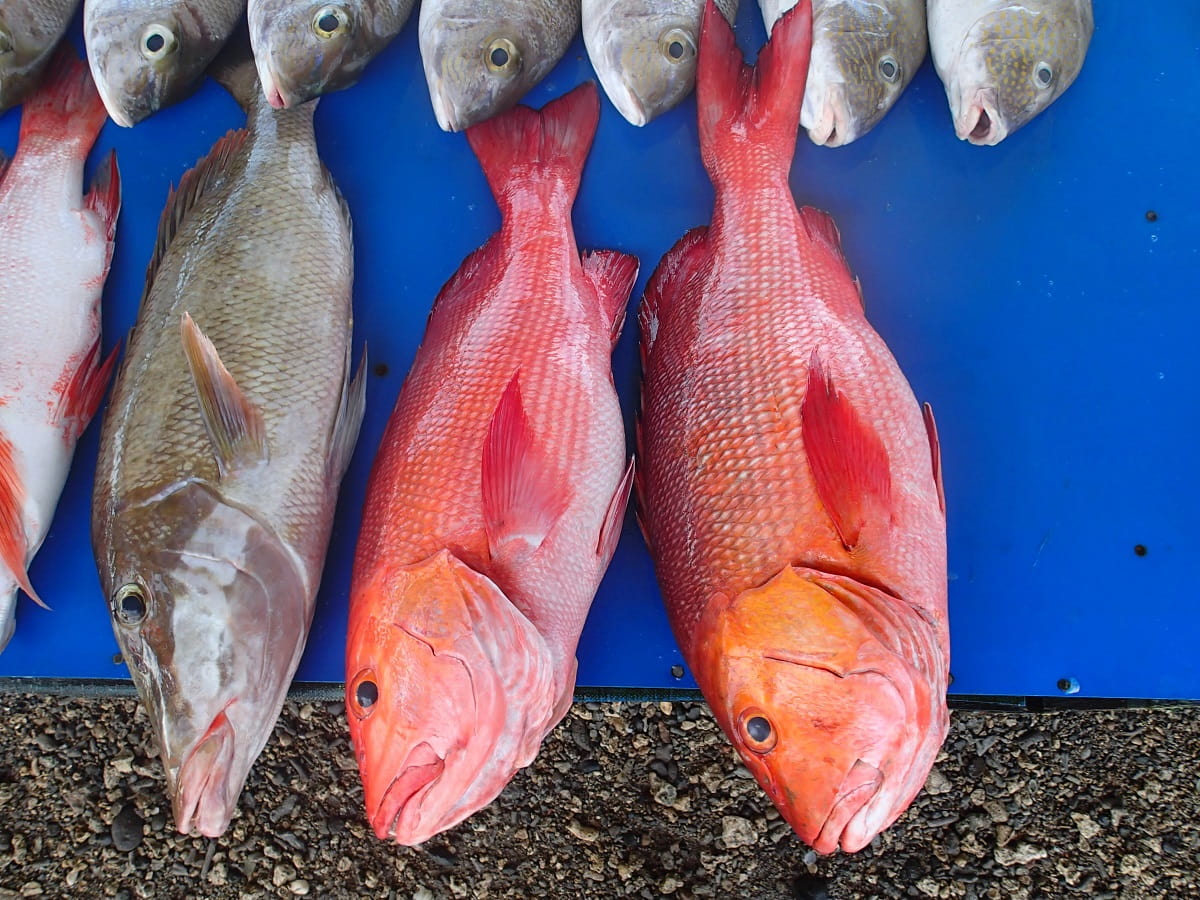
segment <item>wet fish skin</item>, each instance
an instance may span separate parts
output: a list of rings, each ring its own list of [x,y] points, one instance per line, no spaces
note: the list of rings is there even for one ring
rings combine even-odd
[[[0,339],[5,349],[0,358],[0,651],[12,637],[18,588],[41,604],[28,577],[28,567],[48,532],[79,437],[91,419],[110,380],[116,350],[103,363],[100,356],[100,300],[112,257],[120,197],[120,181],[113,153],[100,165],[87,194],[83,194],[83,164],[107,117],[85,63],[64,46],[54,55],[38,88],[24,100],[18,149],[11,162],[0,152]]]
[[[607,96],[626,120],[635,125],[642,126],[680,103],[694,88],[696,54],[703,0],[583,0],[582,9],[583,36],[589,57]],[[736,16],[739,0],[719,0],[718,6],[731,24]]]
[[[313,104],[275,112],[262,97],[247,44],[243,63],[221,75],[248,110],[248,128],[227,134],[175,189],[164,211],[147,287],[104,421],[92,510],[93,546],[117,641],[156,732],[178,831],[216,837],[227,828],[247,773],[270,735],[306,641],[340,483],[363,415],[362,373],[349,382],[352,266],[351,225],[343,201],[318,156],[312,124]]]
[[[37,85],[54,49],[61,39],[79,6],[79,0],[6,0],[0,8],[0,113],[20,103]]]
[[[844,259],[836,226],[826,212],[796,207],[789,181],[812,32],[809,3],[803,1],[781,19],[753,69],[743,65],[731,30],[710,2],[706,9],[696,78],[701,155],[715,188],[712,225],[692,230],[668,253],[650,279],[640,310],[643,386],[638,432],[637,506],[673,630],[687,663],[719,722],[746,765],[799,836],[819,853],[860,850],[900,815],[923,785],[949,726],[945,695],[948,673],[946,530],[937,439],[931,412],[920,408],[894,358],[864,317],[861,292]]]
[[[423,0],[419,14],[419,43],[426,79],[438,124],[445,131],[462,131],[513,106],[558,63],[580,26],[581,14],[580,0]]]
[[[272,106],[293,106],[321,95],[346,88],[356,83],[367,65],[398,35],[410,16],[415,0],[333,0],[329,2],[297,2],[293,0],[249,0],[248,9],[250,36],[263,89]]]
[[[207,67],[226,43],[246,8],[246,0],[84,0],[83,30],[87,54],[95,81],[112,120],[124,127],[130,127],[163,108],[183,100],[197,88]]]
[[[935,67],[945,87],[958,138],[977,145],[996,145],[1042,112],[1072,84],[1082,69],[1094,27],[1091,0],[1024,0],[1019,4],[1006,0],[928,0],[928,22],[931,53]]]
[[[813,0],[814,37],[800,123],[815,144],[833,147],[848,144],[870,131],[894,105],[924,61],[928,44],[924,0]],[[793,0],[759,0],[768,33],[783,12],[795,5]]]

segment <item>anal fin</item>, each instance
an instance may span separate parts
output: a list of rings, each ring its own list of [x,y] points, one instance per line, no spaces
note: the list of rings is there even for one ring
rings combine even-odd
[[[115,345],[105,360],[98,365],[100,342],[98,337],[82,363],[76,370],[66,390],[60,397],[59,415],[61,420],[71,423],[73,437],[78,438],[96,413],[110,382],[113,369],[119,354],[120,344]]]
[[[23,507],[25,496],[25,488],[17,472],[12,443],[6,436],[0,433],[0,561],[22,591],[42,607],[49,609],[34,590],[30,582],[26,566],[28,547],[25,533]]]
[[[658,331],[659,320],[667,303],[687,303],[687,286],[701,270],[708,257],[705,241],[708,231],[707,226],[700,226],[687,231],[662,259],[649,279],[639,308],[640,344],[641,360],[644,368],[650,356]]]
[[[597,552],[606,568],[614,555],[621,533],[625,513],[635,477],[635,458],[631,457],[623,476],[609,502],[601,528],[597,548]]]
[[[365,345],[358,369],[354,377],[350,379],[350,350],[348,344],[346,359],[346,378],[343,386],[338,413],[331,432],[329,457],[330,473],[336,481],[340,481],[348,467],[356,445],[365,409],[367,353]]]
[[[102,161],[93,178],[89,191],[84,200],[84,207],[95,213],[103,221],[106,249],[104,272],[106,277],[110,266],[114,250],[116,225],[121,203],[121,186],[115,151],[110,150]]]
[[[601,250],[583,254],[581,264],[585,276],[593,286],[610,324],[611,341],[614,346],[620,335],[625,318],[629,297],[637,278],[640,266],[638,257],[611,250]]]
[[[940,444],[932,407],[929,403],[924,403],[921,407],[929,441],[931,454],[932,472],[936,488],[940,509],[944,515],[946,511],[946,505],[941,462]]]

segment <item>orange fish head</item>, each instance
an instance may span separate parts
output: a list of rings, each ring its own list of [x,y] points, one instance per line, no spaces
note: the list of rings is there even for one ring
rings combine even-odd
[[[789,567],[762,587],[746,591],[734,599],[714,597],[701,620],[693,670],[717,718],[752,773],[802,840],[821,853],[859,851],[903,812],[924,783],[949,724],[945,701],[946,663],[931,627],[905,603],[853,580]]]
[[[547,733],[567,710],[551,651],[539,632],[491,580],[444,550],[420,563],[385,572],[354,588],[348,637],[346,701],[350,731],[362,778],[368,817],[378,837],[416,846],[456,824],[495,798],[518,770],[531,762]]]

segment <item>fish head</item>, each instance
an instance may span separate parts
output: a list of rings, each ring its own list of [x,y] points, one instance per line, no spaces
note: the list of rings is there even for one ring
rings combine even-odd
[[[874,127],[900,96],[921,64],[928,49],[923,2],[862,2],[858,0],[833,0],[814,8],[814,43],[800,120],[813,143],[832,147],[848,144]]]
[[[40,17],[32,14],[32,10],[22,4],[0,5],[0,112],[19,103],[34,86],[40,67],[39,63],[46,56],[52,36],[39,33]]]
[[[201,482],[189,482],[141,504],[127,506],[114,515],[99,541],[101,578],[109,600],[114,634],[156,733],[179,832],[218,836],[227,828],[249,769],[269,737],[303,648],[313,605],[294,558],[273,532],[244,509],[223,502],[218,493]]]
[[[570,682],[565,690],[558,684],[548,646],[537,630],[492,582],[444,550],[421,563],[393,570],[354,588],[347,645],[346,704],[351,735],[362,778],[368,818],[379,838],[413,846],[453,826],[496,797],[518,769],[531,763],[544,737],[570,705]]]
[[[195,2],[171,3],[159,0],[132,8],[123,3],[85,4],[84,29],[88,60],[99,93],[112,120],[123,127],[131,127],[161,109],[185,98],[196,88],[206,67],[223,45],[230,30],[212,29]]]
[[[748,768],[802,840],[821,853],[860,850],[904,811],[924,782],[948,727],[943,678],[926,673],[880,638],[881,623],[892,623],[872,599],[834,582],[813,581],[790,566],[764,586],[744,592],[731,601],[720,596],[710,602],[702,618],[693,670],[718,720]],[[935,641],[927,640],[935,664],[941,659]]]
[[[1080,72],[1093,29],[1090,3],[1064,3],[1044,4],[1005,4],[978,19],[969,29],[945,85],[958,137],[977,145],[996,145],[1040,113],[1062,94]]]

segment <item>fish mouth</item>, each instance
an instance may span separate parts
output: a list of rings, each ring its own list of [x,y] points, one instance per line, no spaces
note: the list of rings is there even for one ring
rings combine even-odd
[[[821,854],[831,854],[840,847],[844,852],[853,853],[868,845],[880,829],[873,826],[869,805],[883,787],[883,774],[879,769],[859,758],[842,782],[841,788],[819,832],[811,844],[814,850]]]
[[[998,144],[1007,135],[1007,130],[999,113],[993,89],[985,88],[977,91],[972,100],[959,116],[956,122],[956,132],[959,139],[966,140],[975,145],[988,146]]]
[[[647,106],[630,86],[619,81],[611,86],[604,84],[604,79],[600,78],[605,91],[613,105],[628,122],[635,126],[641,127],[647,124],[650,119]]]
[[[131,128],[136,124],[136,120],[116,101],[111,92],[111,87],[93,66],[92,71],[93,81],[111,120],[119,126],[125,128]]]
[[[442,83],[430,84],[430,91],[432,104],[439,127],[444,131],[451,132],[458,132],[474,122],[464,123],[463,118],[460,114],[453,99]]]
[[[223,709],[217,715],[201,739],[190,752],[180,768],[173,800],[173,811],[177,830],[182,834],[190,834],[194,830],[207,837],[219,837],[224,833],[232,816],[236,798],[229,795],[230,779],[235,747],[235,733]]]
[[[260,83],[265,96],[270,106],[275,109],[287,108],[292,104],[281,88],[279,80],[276,74],[265,60],[258,65]]]
[[[821,146],[836,147],[851,143],[857,135],[851,119],[844,84],[832,83],[826,85],[825,96],[820,108],[820,113],[811,124],[806,124],[808,136],[813,143]]]
[[[445,761],[428,742],[422,742],[411,751],[398,775],[387,788],[371,820],[377,836],[383,840],[393,840],[400,844],[412,846],[422,843],[440,831],[440,821],[423,827],[419,821],[421,811],[418,796],[426,792],[440,779],[445,767]]]

